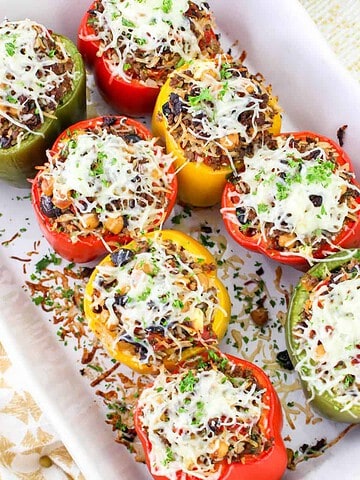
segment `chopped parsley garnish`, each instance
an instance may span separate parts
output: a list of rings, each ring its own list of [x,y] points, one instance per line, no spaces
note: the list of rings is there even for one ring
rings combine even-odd
[[[164,465],[166,465],[171,462],[175,460],[174,454],[170,447],[166,447],[166,457],[163,462]]]
[[[212,241],[211,241],[209,236],[202,234],[200,234],[200,240],[203,245],[211,248],[215,246],[215,243]]]
[[[16,55],[15,54],[16,48],[14,43],[10,42],[9,42],[5,44],[5,47],[7,55],[12,56]]]
[[[326,187],[331,183],[331,175],[335,169],[335,165],[330,161],[326,161],[317,165],[311,166],[308,169],[306,176],[306,180],[310,183],[319,183]]]
[[[190,370],[184,377],[181,381],[179,385],[180,392],[183,393],[188,392],[192,392],[194,389],[195,384],[197,380],[194,376],[192,371]]]
[[[231,68],[231,65],[227,63],[223,63],[221,66],[220,75],[221,79],[227,79],[231,77],[232,75],[231,71],[228,70]]]
[[[259,205],[258,203],[258,213],[267,213],[269,211],[269,207],[268,205],[264,203],[260,203]]]
[[[196,96],[189,96],[188,99],[190,106],[194,107],[198,106],[201,102],[207,101],[212,102],[214,101],[214,98],[211,93],[208,87],[201,90],[201,92]]]
[[[122,18],[122,25],[126,27],[132,28],[136,27],[135,23],[131,21],[126,19],[127,18]]]
[[[46,269],[50,264],[59,265],[60,265],[62,261],[61,257],[56,256],[53,252],[49,255],[45,255],[39,262],[37,262],[35,266],[36,272],[41,272],[41,271]]]
[[[179,299],[175,299],[172,304],[173,307],[181,309],[184,307],[184,303],[180,300]]]
[[[150,296],[151,292],[151,288],[149,287],[147,287],[137,298],[138,301],[143,301],[147,299]]]
[[[162,11],[167,14],[170,13],[171,10],[173,5],[173,1],[171,0],[163,0],[162,5]]]
[[[276,190],[277,188],[276,198],[279,200],[285,200],[288,196],[290,191],[288,186],[283,183],[279,182],[277,183],[276,184]]]

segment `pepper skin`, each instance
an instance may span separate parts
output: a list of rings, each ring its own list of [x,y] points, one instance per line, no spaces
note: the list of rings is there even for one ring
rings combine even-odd
[[[131,241],[130,237],[121,233],[117,235],[110,233],[105,234],[102,239],[95,235],[81,235],[77,237],[76,241],[73,241],[68,233],[57,231],[52,228],[51,220],[42,212],[40,206],[41,190],[39,185],[38,178],[41,172],[39,172],[32,183],[32,203],[36,219],[44,236],[48,242],[57,253],[64,258],[72,262],[81,263],[89,262],[98,259],[106,254],[109,250],[106,247],[104,243],[120,245]],[[75,124],[66,129],[56,140],[52,148],[52,152],[56,153],[61,148],[60,144],[68,138],[70,138],[73,132],[81,133],[81,130],[91,129],[106,122],[106,118],[115,118],[117,123],[121,123],[125,118],[121,116],[116,116],[112,117],[98,117],[82,121]],[[126,124],[134,127],[137,134],[143,139],[150,139],[152,136],[150,131],[141,123],[130,118],[126,118]],[[171,191],[168,195],[168,201],[167,216],[169,215],[175,203],[177,194],[177,182],[176,177],[173,178]]]
[[[142,362],[136,357],[131,349],[128,350],[116,342],[116,330],[109,330],[102,321],[100,314],[95,314],[91,308],[91,299],[93,295],[94,288],[93,283],[98,271],[95,269],[90,278],[86,287],[84,302],[84,308],[89,327],[105,346],[111,357],[130,367],[133,370],[140,373],[154,373],[158,371],[158,365],[149,365]],[[221,308],[215,312],[212,325],[212,329],[214,333],[219,341],[223,338],[226,332],[230,318],[231,306],[229,295],[226,288],[216,275],[216,271],[208,272],[208,277],[212,277],[218,301]],[[179,231],[171,230],[163,230],[146,234],[144,238],[154,239],[159,238],[172,241],[186,250],[195,256],[203,259],[207,263],[216,264],[214,259],[210,252],[193,238]],[[199,347],[195,345],[184,350],[182,358],[190,358],[198,352]],[[110,255],[102,260],[99,265],[113,265]],[[165,361],[167,368],[171,369],[175,367],[172,361]],[[134,243],[132,242],[122,248],[130,250],[134,248]]]
[[[309,299],[310,292],[309,289],[310,284],[312,290],[325,279],[333,271],[349,262],[355,258],[359,263],[360,255],[360,250],[347,250],[337,253],[329,257],[325,261],[314,266],[300,279],[292,295],[286,321],[285,328],[286,342],[289,355],[294,366],[296,366],[302,357],[296,350],[297,343],[293,333],[294,327],[301,321],[300,319],[304,306]],[[341,411],[341,404],[337,402],[336,397],[328,391],[322,394],[316,393],[310,401],[312,407],[322,415],[336,422],[353,423],[360,423],[360,410],[359,406],[354,406],[350,409],[345,411]],[[303,391],[307,397],[311,397],[311,393],[306,381],[302,380]],[[331,317],[328,322],[331,324]]]
[[[281,405],[277,394],[270,380],[262,369],[255,365],[247,361],[228,354],[218,352],[217,354],[219,365],[215,365],[215,369],[221,368],[221,361],[227,361],[251,373],[256,380],[257,384],[260,388],[265,390],[263,397],[263,403],[269,408],[264,410],[259,426],[262,434],[271,442],[271,446],[258,455],[250,454],[245,454],[239,462],[228,463],[225,459],[220,465],[221,471],[219,476],[219,480],[280,480],[284,474],[287,464],[287,456],[286,449],[281,434],[283,419]],[[145,453],[146,461],[149,471],[152,471],[149,457],[152,447],[145,429],[143,428],[141,420],[141,411],[138,404],[134,416],[135,429],[142,444]],[[179,471],[176,478],[187,480],[196,480],[197,477],[188,474],[182,475],[183,472]],[[154,480],[168,480],[169,477],[152,473]],[[208,351],[204,351],[200,357],[201,361],[208,361]],[[189,364],[183,363],[180,368],[185,371]],[[191,367],[194,368],[194,361]],[[211,357],[214,358],[213,351]]]
[[[301,271],[307,271],[310,266],[308,261],[302,256],[295,254],[282,255],[280,251],[269,247],[266,241],[261,236],[257,234],[253,236],[246,235],[241,231],[239,222],[233,220],[235,217],[235,209],[229,195],[235,190],[235,186],[229,181],[226,182],[222,197],[223,221],[228,232],[239,245],[247,249],[264,255],[277,262],[291,266]],[[332,241],[332,245],[323,244],[317,251],[313,253],[314,260],[323,258],[331,252],[337,251],[337,247],[342,248],[355,248],[360,246],[360,211],[356,213],[356,220],[346,222],[345,228],[342,229]],[[308,137],[313,138],[318,138],[320,142],[324,141],[328,143],[339,153],[338,162],[341,165],[347,164],[349,172],[354,172],[349,156],[335,142],[330,139],[312,132],[303,131],[303,132],[282,133],[281,136],[286,136],[291,135],[296,139],[300,139]],[[352,182],[355,186],[360,186],[354,179]],[[231,217],[226,212],[234,213]]]
[[[170,85],[171,75],[161,89],[157,98],[152,118],[152,130],[154,135],[162,139],[166,146],[167,152],[172,152],[175,158],[175,166],[178,172],[179,189],[178,198],[181,203],[188,204],[197,207],[210,207],[220,202],[227,177],[231,174],[232,170],[230,166],[222,167],[215,170],[204,163],[200,162],[188,162],[185,157],[183,150],[171,134],[169,130],[166,117],[162,112],[162,107],[168,102],[172,90]],[[274,116],[272,128],[268,132],[274,134],[279,133],[281,124],[281,115],[278,113]],[[275,99],[271,99],[268,105],[275,106]],[[183,65],[177,71],[186,70],[187,66]]]
[[[56,118],[46,118],[43,124],[36,131],[43,135],[36,135],[30,134],[18,145],[5,149],[0,149],[0,178],[6,182],[17,187],[24,188],[29,188],[29,184],[28,179],[33,178],[36,173],[35,167],[43,164],[46,160],[46,151],[53,143],[59,134],[66,128],[73,123],[80,121],[86,117],[86,74],[82,57],[73,43],[67,38],[61,35],[53,34],[55,37],[59,38],[64,45],[67,52],[74,62],[76,74],[72,91],[66,94],[63,100],[54,113]]]

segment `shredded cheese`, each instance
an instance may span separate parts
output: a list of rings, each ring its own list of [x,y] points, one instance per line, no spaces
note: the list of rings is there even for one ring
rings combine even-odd
[[[173,55],[177,55],[179,60],[189,61],[201,55],[201,50],[199,46],[197,33],[191,27],[190,20],[185,14],[189,8],[190,0],[121,0],[115,2],[111,0],[101,0],[101,8],[95,9],[93,21],[96,25],[96,33],[88,37],[83,38],[88,39],[100,40],[99,57],[110,51],[111,57],[109,64],[113,76],[119,76],[125,80],[130,81],[131,77],[127,72],[134,61],[139,62],[147,69],[152,69],[160,57],[169,52]],[[208,12],[204,2],[200,0],[191,0],[191,3]]]
[[[241,223],[259,231],[263,240],[269,242],[271,238],[283,238],[283,250],[294,252],[311,259],[316,244],[323,240],[330,246],[333,237],[341,231],[346,220],[360,210],[360,204],[354,200],[360,191],[351,181],[353,175],[348,172],[346,166],[336,165],[328,156],[330,145],[313,145],[301,153],[295,146],[290,146],[293,140],[291,136],[286,139],[282,137],[277,139],[277,149],[271,149],[266,146],[259,148],[252,157],[244,157],[245,170],[237,175],[238,187],[230,195],[235,208],[240,210],[243,218]],[[353,201],[345,199],[344,192],[352,192]],[[223,212],[237,222],[235,212]],[[256,218],[252,220],[252,213]]]
[[[263,391],[259,390],[252,379],[241,379],[237,381],[236,376],[232,379],[221,371],[215,369],[201,371],[189,370],[179,374],[170,376],[163,372],[156,378],[152,387],[144,389],[139,399],[138,407],[141,411],[141,424],[146,431],[151,445],[150,458],[150,466],[152,474],[163,476],[172,480],[178,479],[178,472],[181,471],[184,478],[186,474],[198,479],[217,480],[221,475],[221,462],[224,458],[229,463],[244,450],[245,443],[251,439],[262,415],[266,408],[262,401]]]
[[[0,121],[8,120],[9,128],[14,125],[23,131],[17,138],[18,142],[28,133],[39,134],[29,121],[36,115],[40,124],[44,122],[46,116],[55,111],[60,101],[55,96],[55,92],[66,80],[71,82],[75,74],[66,67],[63,73],[58,73],[56,67],[60,64],[65,64],[70,60],[62,43],[43,26],[27,19],[19,22],[9,22],[5,21],[0,24]],[[51,50],[47,47],[51,45]]]
[[[201,138],[209,142],[228,136],[234,133],[238,133],[246,143],[250,143],[256,136],[258,131],[256,120],[261,112],[265,112],[270,108],[264,103],[264,99],[257,95],[263,93],[260,85],[255,84],[251,78],[241,76],[237,73],[237,69],[230,66],[226,70],[226,77],[222,77],[221,70],[223,66],[221,62],[197,62],[190,63],[188,71],[193,75],[192,90],[198,91],[199,95],[190,96],[186,103],[188,113],[193,116],[195,124],[202,124],[199,132],[189,130],[196,137]],[[247,111],[251,114],[251,130],[245,125],[239,121],[240,116]],[[205,91],[207,95],[202,95]]]
[[[351,271],[346,273],[342,272],[332,277],[330,282],[321,282],[310,294],[310,304],[306,306],[307,314],[302,320],[301,326],[295,324],[294,333],[297,342],[296,353],[300,359],[296,366],[301,377],[309,387],[312,395],[328,393],[334,397],[340,406],[341,411],[346,411],[360,407],[360,324],[358,314],[360,307],[360,272],[359,263]]]
[[[63,199],[71,199],[73,223],[79,222],[82,228],[76,230],[72,229],[71,235],[80,235],[87,228],[89,215],[95,213],[99,222],[97,230],[101,231],[110,219],[116,219],[120,216],[126,219],[126,229],[133,235],[137,235],[162,223],[165,218],[167,203],[165,196],[170,190],[173,174],[168,171],[173,161],[172,155],[167,155],[160,146],[155,144],[155,139],[138,141],[134,143],[128,143],[124,137],[104,130],[98,133],[93,131],[85,131],[65,140],[59,147],[58,154],[48,153],[49,164],[42,172],[41,179],[47,179],[53,186],[53,201],[55,205]],[[63,158],[63,149],[67,149],[66,159]],[[64,219],[60,216],[56,221],[61,223]],[[67,220],[70,212],[65,211]]]
[[[263,140],[263,136],[271,127],[278,108],[270,103],[271,88],[265,86],[262,80],[250,74],[244,66],[230,59],[225,55],[218,55],[213,60],[194,60],[182,70],[173,72],[170,76],[170,93],[167,103],[162,106],[162,112],[166,117],[169,130],[177,143],[184,150],[186,158],[190,161],[205,163],[215,169],[230,165],[234,171],[240,163],[245,152],[254,144]]]
[[[204,331],[211,331],[211,325],[215,312],[220,308],[212,282],[203,272],[204,264],[202,258],[196,258],[180,249],[173,242],[156,240],[143,251],[138,252],[132,260],[122,266],[110,265],[99,265],[93,286],[95,293],[91,299],[91,306],[95,313],[104,308],[108,313],[105,327],[117,330],[116,343],[123,341],[135,345],[143,363],[157,362],[158,356],[166,349],[165,345],[174,345],[180,355],[184,348],[191,346],[194,339],[200,340]],[[154,334],[159,335],[158,340],[164,342],[160,352],[156,351],[154,343]],[[119,302],[119,295],[124,296],[123,300]]]

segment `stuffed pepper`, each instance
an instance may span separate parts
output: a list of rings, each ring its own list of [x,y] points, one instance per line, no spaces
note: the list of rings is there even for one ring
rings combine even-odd
[[[151,233],[132,242],[109,255],[96,267],[87,285],[84,302],[85,313],[90,327],[106,348],[111,356],[138,372],[145,373],[156,372],[163,363],[169,368],[185,356],[190,356],[202,346],[216,344],[225,334],[230,316],[230,300],[226,289],[217,276],[215,260],[205,247],[189,236],[177,231],[164,230]]]
[[[289,355],[300,376],[305,392],[314,408],[326,417],[339,422],[360,423],[360,327],[359,320],[360,284],[360,250],[347,250],[331,256],[324,262],[312,267],[300,280],[293,293],[286,323],[286,337]]]
[[[251,153],[256,143],[263,141],[263,136],[270,132],[278,133],[280,129],[280,115],[270,89],[259,75],[251,75],[245,66],[227,56],[219,55],[215,59],[206,61],[198,60],[182,67],[172,73],[159,94],[153,115],[152,125],[153,133],[164,140],[168,151],[174,153],[178,170],[179,190],[179,199],[184,203],[199,207],[212,206],[220,201],[226,178],[233,170],[241,168],[243,155]]]
[[[287,462],[286,450],[281,436],[282,414],[280,403],[276,393],[268,377],[260,368],[249,362],[211,349],[198,358],[181,366],[176,374],[162,370],[150,387],[144,389],[139,398],[135,414],[135,427],[145,451],[148,467],[155,480],[193,480],[197,479],[210,480],[280,480],[286,468]]]
[[[44,26],[29,20],[13,22],[3,21],[0,25],[0,55],[1,59],[0,78],[0,179],[19,187],[30,186],[26,179],[35,176],[35,166],[46,162],[46,149],[49,148],[61,131],[69,125],[86,117],[86,82],[84,65],[80,54],[73,43],[67,38],[47,30]]]
[[[259,149],[251,156],[245,156],[243,170],[234,175],[225,187],[222,202],[222,213],[227,230],[240,245],[248,249],[262,253],[275,260],[306,271],[309,265],[339,249],[360,246],[360,192],[349,157],[339,146],[330,139],[311,132],[297,132],[276,136]]]
[[[43,234],[55,251],[68,260],[81,263],[94,260],[143,233],[160,227],[170,213],[175,203],[177,192],[177,181],[172,166],[173,158],[165,153],[163,147],[156,144],[148,129],[142,124],[134,120],[119,116],[106,116],[83,121],[71,126],[59,136],[48,154],[48,161],[40,170],[32,184],[32,201],[35,213]]]
[[[199,0],[126,0],[96,0],[84,16],[79,29],[78,40],[78,48],[93,69],[96,82],[105,99],[119,112],[128,115],[137,115],[152,112],[159,89],[173,69],[184,62],[197,58],[210,58],[220,51],[220,45],[215,31],[214,21],[207,3]]]

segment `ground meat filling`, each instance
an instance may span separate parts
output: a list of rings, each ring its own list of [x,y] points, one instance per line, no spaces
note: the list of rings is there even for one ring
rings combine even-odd
[[[0,67],[0,148],[5,149],[10,148],[18,144],[29,134],[36,133],[47,117],[54,117],[57,108],[66,94],[71,91],[73,85],[74,65],[72,59],[68,56],[60,39],[53,35],[43,26],[29,20],[15,22],[4,22],[0,24],[0,52],[2,61]]]
[[[298,139],[291,136],[287,139],[280,137],[270,140],[250,157],[244,158],[244,169],[231,179],[236,187],[230,194],[235,209],[233,213],[224,211],[224,215],[234,215],[242,233],[250,237],[260,236],[270,248],[286,253],[296,253],[311,258],[316,251],[328,245],[333,246],[334,240],[346,225],[357,219],[359,207],[359,189],[354,182],[354,174],[348,171],[348,165],[340,165],[337,152],[330,144],[310,137]],[[302,203],[297,201],[302,197]]]
[[[79,235],[85,236],[89,234],[103,236],[107,234],[122,235],[131,237],[160,225],[164,220],[169,202],[170,189],[173,175],[169,170],[173,160],[171,156],[164,153],[163,148],[155,144],[155,139],[145,140],[138,135],[135,128],[124,121],[116,122],[114,117],[104,117],[103,121],[93,127],[82,130],[75,130],[59,144],[58,152],[48,152],[49,162],[42,168],[37,180],[41,191],[40,204],[41,211],[49,220],[54,230],[67,233],[75,240]]]
[[[215,269],[215,265],[202,261],[171,240],[158,240],[138,240],[134,249],[130,250],[125,248],[111,254],[111,264],[98,266],[93,285],[94,289],[91,300],[91,307],[107,330],[113,333],[119,346],[125,350],[129,351],[144,364],[161,364],[164,359],[177,361],[184,349],[207,342],[211,344],[217,340],[212,330],[213,317],[219,307],[216,290],[211,273]]]
[[[93,38],[100,41],[99,53],[109,60],[109,65],[115,75],[119,75],[129,82],[132,78],[150,86],[162,86],[170,72],[187,60],[194,58],[211,58],[221,51],[218,35],[214,33],[215,27],[213,17],[206,2],[181,0],[185,7],[183,12],[172,0],[153,2],[145,0],[149,5],[142,6],[143,2],[134,1],[130,2],[120,1],[116,4],[108,0],[95,1],[93,8],[89,12],[88,24],[94,31]],[[155,13],[153,18],[148,18],[143,21],[148,23],[143,25],[140,18],[144,17],[141,11],[133,19],[131,11],[135,8],[146,8],[146,16],[153,9]],[[163,18],[156,17],[156,11],[161,12]],[[164,23],[168,24],[168,31],[164,32]],[[171,16],[176,11],[177,17]],[[179,20],[179,14],[184,21]]]
[[[243,156],[252,155],[255,145],[263,141],[273,123],[278,108],[272,105],[270,88],[265,86],[262,77],[251,75],[245,66],[224,56],[219,56],[211,62],[194,62],[184,70],[173,73],[170,77],[170,94],[168,100],[162,107],[162,113],[165,117],[170,133],[184,153],[186,160],[193,162],[201,162],[216,170],[230,165],[237,170],[241,170]]]

